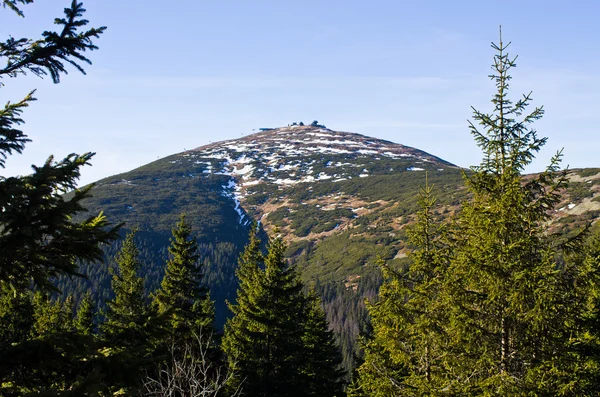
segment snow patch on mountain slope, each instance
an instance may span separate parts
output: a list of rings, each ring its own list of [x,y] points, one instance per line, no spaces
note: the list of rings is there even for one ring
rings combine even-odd
[[[232,199],[234,203],[234,210],[238,213],[239,217],[239,223],[243,225],[250,223],[250,219],[246,219],[247,217],[241,205],[240,199],[243,198],[241,191],[241,186],[238,185],[233,177],[230,178],[227,185],[222,185],[223,190],[221,194],[226,197]]]
[[[332,131],[327,129],[302,126],[295,126],[269,130],[245,137],[212,144],[185,153],[178,159],[173,159],[172,163],[181,164],[181,160],[187,161],[199,167],[193,177],[217,178],[227,176],[227,184],[223,186],[223,194],[232,199],[234,208],[240,217],[240,223],[247,222],[247,216],[240,204],[247,195],[254,194],[250,187],[262,183],[277,184],[279,190],[295,185],[320,181],[339,182],[358,177],[365,178],[371,175],[365,166],[385,159],[402,162],[398,167],[385,167],[390,173],[394,170],[421,171],[421,164],[430,164],[443,165],[436,158],[418,150],[401,145],[356,134]],[[328,155],[332,159],[327,161]]]

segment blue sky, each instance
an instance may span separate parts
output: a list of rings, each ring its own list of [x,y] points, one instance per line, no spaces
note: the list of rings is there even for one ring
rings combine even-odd
[[[597,21],[600,3],[595,1],[441,1],[231,0],[162,2],[151,0],[84,0],[91,26],[107,25],[107,32],[96,42],[101,49],[90,54],[93,65],[87,67],[87,77],[73,71],[57,85],[32,77],[4,80],[0,101],[17,100],[36,87],[38,100],[26,112],[24,129],[33,140],[23,155],[10,157],[3,175],[27,174],[31,164],[40,164],[52,153],[58,158],[73,152],[96,151],[94,166],[84,170],[82,184],[132,169],[162,157],[214,141],[241,137],[260,127],[276,127],[296,121],[310,122],[315,119],[335,130],[355,132],[416,147],[464,167],[479,163],[480,153],[467,129],[472,107],[487,111],[495,88],[487,77],[494,53],[489,43],[498,39],[498,25],[502,25],[504,40],[512,42],[510,53],[519,56],[511,85],[514,98],[533,90],[534,105],[544,105],[546,117],[535,125],[540,135],[549,137],[548,144],[528,171],[540,171],[553,153],[564,146],[564,164],[573,167],[600,167],[600,139],[595,122],[600,102],[600,28]],[[0,8],[0,38],[40,35],[70,1],[52,0],[26,6],[24,20]]]

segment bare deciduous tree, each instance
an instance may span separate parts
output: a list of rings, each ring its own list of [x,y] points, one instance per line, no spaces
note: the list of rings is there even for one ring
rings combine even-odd
[[[166,363],[161,364],[156,372],[152,374],[147,374],[144,380],[144,396],[167,397],[216,397],[229,384],[235,375],[235,370],[216,365],[209,357],[212,337],[204,337],[201,333],[195,337],[197,344],[186,344],[182,347],[178,347],[173,343],[170,349],[170,360]],[[232,397],[238,397],[241,392],[241,386],[233,392]]]

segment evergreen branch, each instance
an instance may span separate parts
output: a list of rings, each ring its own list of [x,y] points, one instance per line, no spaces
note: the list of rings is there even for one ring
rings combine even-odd
[[[568,181],[567,176],[568,172],[568,168],[561,171],[558,176],[556,174],[559,170],[559,166],[562,156],[562,149],[551,158],[550,164],[546,167],[545,171],[539,174],[532,180],[527,182],[524,187],[530,193],[531,197],[530,207],[540,212],[546,219],[550,216],[546,211],[553,208],[560,201],[561,197],[560,193],[568,186]]]
[[[117,232],[121,225],[111,225],[102,213],[78,223],[72,221],[72,216],[84,211],[81,201],[89,196],[93,184],[73,192],[72,198],[68,200],[58,194],[66,192],[75,188],[80,174],[80,167],[88,164],[94,153],[87,153],[81,156],[72,154],[56,164],[51,156],[42,167],[34,167],[34,173],[28,176],[6,178],[0,185],[0,206],[3,210],[0,214],[0,282],[11,284],[27,284],[31,278],[42,288],[54,289],[48,279],[61,274],[83,276],[77,272],[77,262],[82,261],[97,262],[104,257],[99,244],[110,243],[118,237]]]
[[[61,73],[68,74],[65,63],[70,64],[85,75],[85,71],[79,62],[91,64],[90,60],[82,54],[86,51],[91,51],[98,48],[92,39],[97,38],[105,31],[106,27],[93,28],[83,32],[77,30],[88,24],[88,20],[81,18],[85,11],[83,4],[73,0],[70,7],[64,10],[65,18],[56,18],[54,23],[63,27],[61,32],[46,31],[42,33],[43,39],[33,41],[26,39],[17,39],[10,38],[4,43],[0,43],[0,57],[7,58],[6,66],[0,70],[0,78],[3,74],[14,78],[19,74],[24,74],[28,71],[40,77],[49,74],[54,83],[59,83]]]
[[[21,130],[14,128],[16,125],[20,125],[24,122],[20,117],[24,108],[28,107],[29,103],[36,100],[33,96],[35,90],[27,95],[24,99],[16,103],[12,103],[8,102],[3,109],[0,109],[0,167],[4,168],[6,157],[14,152],[21,153],[24,148],[26,143],[31,141],[27,137]]]
[[[33,3],[33,0],[3,0],[2,3],[3,8],[7,8],[15,12],[18,16],[23,17],[24,17],[24,14],[18,6],[19,3],[24,5]]]

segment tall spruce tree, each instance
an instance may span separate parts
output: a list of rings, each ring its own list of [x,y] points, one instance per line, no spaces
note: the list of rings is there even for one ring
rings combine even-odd
[[[304,297],[296,268],[288,265],[284,257],[285,245],[279,237],[271,240],[266,257],[261,254],[260,242],[254,229],[250,235],[250,240],[239,261],[239,266],[236,272],[239,282],[236,304],[229,304],[234,316],[226,323],[223,348],[231,365],[238,373],[237,381],[242,381],[243,394],[251,396],[304,396],[309,395],[332,396],[339,395],[342,374],[339,370],[341,359],[327,326],[324,315],[316,300]]]
[[[440,276],[444,276],[447,266],[442,227],[434,217],[434,208],[436,200],[432,193],[433,187],[427,184],[421,189],[416,223],[408,229],[409,243],[418,249],[411,255],[412,262],[407,268],[396,270],[387,265],[382,261],[378,262],[385,278],[380,290],[378,300],[367,303],[373,329],[372,338],[364,343],[365,357],[363,364],[357,369],[359,383],[351,388],[356,395],[383,396],[398,395],[415,396],[432,395],[436,388],[443,384],[442,380],[446,371],[442,351],[445,344],[441,330],[447,318],[440,297]]]
[[[453,231],[452,256],[443,284],[444,292],[448,294],[446,305],[450,320],[445,329],[451,336],[448,368],[452,371],[451,381],[443,388],[454,392],[504,395],[543,394],[560,387],[560,373],[570,361],[563,345],[570,331],[564,326],[573,320],[568,305],[575,292],[567,276],[572,270],[556,261],[561,253],[552,237],[547,232],[549,213],[560,200],[558,193],[566,184],[565,172],[559,172],[560,153],[554,156],[545,171],[528,179],[522,178],[522,172],[548,140],[538,137],[531,124],[544,116],[541,106],[526,113],[532,97],[530,93],[513,103],[508,96],[510,77],[509,72],[516,64],[506,51],[507,46],[501,41],[492,45],[496,52],[491,78],[495,83],[497,91],[492,100],[494,111],[490,114],[474,110],[474,123],[470,124],[471,132],[483,153],[483,161],[466,180],[473,198],[464,204]]]
[[[532,97],[528,94],[513,103],[508,96],[511,69],[515,66],[515,58],[509,57],[502,39],[498,45],[492,45],[496,53],[491,77],[498,89],[492,100],[494,111],[489,114],[475,110],[471,131],[483,152],[483,162],[464,177],[472,197],[463,204],[458,216],[447,224],[448,231],[443,240],[446,247],[431,256],[423,215],[415,228],[418,249],[412,266],[403,274],[394,274],[381,288],[380,301],[370,307],[375,331],[374,339],[366,345],[366,363],[360,368],[357,395],[483,395],[522,396],[560,395],[564,396],[597,395],[597,378],[591,375],[598,367],[596,322],[598,314],[594,296],[598,290],[598,260],[593,250],[584,255],[574,255],[573,249],[581,246],[577,238],[564,241],[548,233],[547,226],[551,212],[560,199],[559,192],[566,185],[566,171],[559,171],[560,153],[553,157],[545,171],[534,176],[523,177],[522,172],[546,142],[530,126],[544,114],[542,107],[526,113]]]
[[[212,325],[214,317],[213,305],[207,289],[202,282],[204,274],[202,265],[199,261],[198,245],[194,237],[190,226],[182,215],[180,220],[172,232],[171,244],[169,251],[171,257],[167,263],[164,277],[159,290],[155,294],[154,299],[161,313],[169,312],[170,320],[170,326],[176,341],[187,342],[194,342],[201,332],[212,334]]]
[[[112,287],[114,298],[106,302],[105,320],[101,325],[101,329],[104,339],[112,346],[123,348],[134,348],[146,345],[149,341],[148,325],[154,314],[145,293],[143,278],[138,274],[141,267],[139,259],[139,251],[134,241],[136,230],[128,233],[123,241],[121,249],[116,258],[117,270],[111,268],[112,278]]]
[[[269,244],[268,254],[264,257],[259,253],[260,242],[253,231],[250,238],[250,243],[240,259],[238,275],[240,283],[236,305],[229,305],[234,315],[226,324],[223,347],[231,363],[235,365],[239,374],[239,379],[243,381],[243,393],[253,396],[287,396],[300,395],[301,374],[302,334],[301,320],[303,316],[304,304],[300,283],[295,268],[288,266],[284,258],[284,244],[278,237]],[[260,262],[249,262],[258,259]]]
[[[100,325],[100,331],[106,347],[106,352],[110,362],[107,369],[107,377],[113,387],[113,391],[132,393],[141,386],[142,374],[153,364],[157,341],[164,326],[164,321],[156,312],[146,295],[143,278],[138,274],[141,266],[139,259],[139,252],[134,240],[135,230],[128,233],[123,241],[121,249],[116,258],[117,270],[111,269],[114,298],[106,302],[105,320]]]

